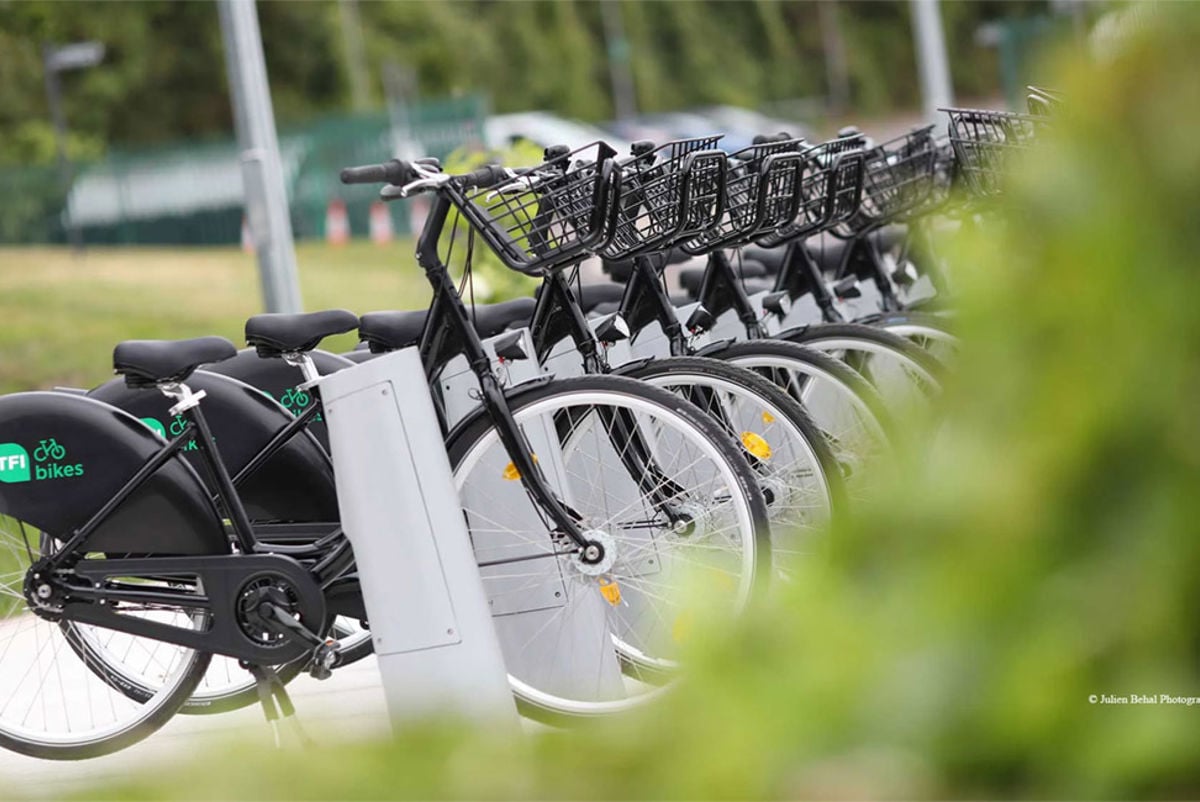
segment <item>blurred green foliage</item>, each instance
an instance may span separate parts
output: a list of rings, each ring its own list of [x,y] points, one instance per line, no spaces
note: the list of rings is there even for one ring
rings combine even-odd
[[[963,349],[937,425],[881,470],[878,490],[837,533],[831,560],[810,565],[747,621],[700,643],[691,680],[662,705],[630,720],[528,738],[491,738],[446,727],[413,728],[392,742],[297,753],[227,752],[85,794],[134,798],[805,798],[1194,798],[1200,791],[1200,706],[1090,703],[1091,694],[1200,696],[1200,415],[1200,282],[1196,277],[1200,199],[1200,74],[1200,6],[1167,3],[1160,22],[1105,63],[1068,63],[1046,79],[1070,99],[1054,123],[1054,135],[1017,173],[998,219],[956,252]]]
[[[62,75],[72,154],[78,159],[92,159],[109,144],[133,144],[225,134],[232,128],[216,5],[198,0],[150,0],[134,3],[11,0],[0,3],[0,164],[53,162],[53,141],[42,81],[41,44],[96,39],[108,47],[101,67]],[[867,112],[914,104],[918,94],[908,2],[841,2],[830,16],[839,24],[823,32],[817,2],[690,0],[683,2],[624,2],[619,5],[641,111],[661,111],[720,102],[755,107],[769,102],[824,96],[827,86],[823,36],[839,30],[847,56],[852,108]],[[597,1],[412,0],[404,2],[364,2],[359,5],[371,92],[376,102],[382,102],[381,68],[389,61],[411,69],[425,97],[488,91],[498,112],[541,108],[596,121],[613,116],[603,10]],[[275,110],[281,125],[350,106],[350,93],[337,3],[262,1],[258,9]],[[942,5],[957,90],[969,96],[996,92],[999,84],[994,52],[974,44],[975,29],[986,20],[1047,13],[1045,0],[990,0]]]

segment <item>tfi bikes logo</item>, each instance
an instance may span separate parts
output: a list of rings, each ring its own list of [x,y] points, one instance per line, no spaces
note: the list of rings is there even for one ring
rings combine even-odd
[[[67,449],[54,438],[39,440],[39,445],[34,449],[32,460],[24,447],[15,443],[0,444],[0,482],[13,483],[70,478],[84,476],[84,466],[79,463],[71,464],[63,463],[67,456]]]
[[[181,415],[176,415],[167,425],[152,417],[144,417],[139,419],[161,437],[165,439],[170,440],[182,434],[188,428],[188,421]],[[185,451],[193,451],[198,449],[198,444],[193,436],[180,450]]]

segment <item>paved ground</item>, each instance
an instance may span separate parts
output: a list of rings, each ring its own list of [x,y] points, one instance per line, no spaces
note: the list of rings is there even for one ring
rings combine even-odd
[[[260,734],[265,745],[273,744],[273,734],[259,706],[255,706],[230,713],[210,716],[177,716],[160,730],[136,746],[106,757],[74,762],[39,760],[0,749],[0,787],[5,798],[48,797],[83,791],[124,778],[137,771],[157,768],[190,756],[235,734],[242,740]],[[324,682],[302,675],[288,686],[296,705],[298,717],[308,735],[317,743],[387,734],[389,730],[383,693],[375,659],[370,657],[338,671]],[[280,734],[292,738],[285,724]]]

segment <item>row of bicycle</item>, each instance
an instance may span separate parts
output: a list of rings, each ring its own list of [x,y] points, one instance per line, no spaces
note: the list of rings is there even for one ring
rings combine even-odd
[[[434,194],[416,256],[434,291],[428,310],[357,315],[341,310],[250,318],[241,353],[224,337],[120,343],[112,356],[118,378],[93,390],[20,393],[0,398],[0,589],[0,745],[44,758],[102,755],[146,737],[176,713],[216,713],[262,700],[270,718],[290,709],[284,684],[303,671],[319,677],[371,653],[372,640],[350,542],[341,526],[320,377],[399,349],[418,347],[431,395],[514,693],[525,713],[553,718],[617,713],[652,697],[675,676],[690,638],[713,616],[735,615],[819,544],[826,523],[850,502],[866,465],[900,433],[905,411],[935,398],[955,344],[943,296],[907,311],[924,274],[946,287],[929,249],[929,217],[946,207],[947,151],[961,176],[1009,142],[963,127],[984,118],[1009,127],[1021,116],[965,111],[952,113],[950,152],[925,128],[876,147],[855,133],[813,146],[777,136],[731,156],[713,147],[717,137],[639,146],[622,156],[600,142],[578,151],[550,148],[543,164],[516,171],[493,165],[452,177],[430,159],[346,169],[343,182],[381,182],[383,198]],[[468,274],[478,238],[510,269],[542,277],[536,297],[468,308],[447,268],[457,244]],[[686,280],[694,299],[668,290],[663,270],[680,254],[707,257],[703,268]],[[341,356],[318,349],[322,339],[356,329],[365,348]],[[812,238],[828,233],[841,237],[832,279]],[[579,264],[600,258],[613,284],[579,285]],[[859,294],[880,309],[866,320],[844,321],[845,300]],[[578,638],[581,619],[603,620],[604,643]]]

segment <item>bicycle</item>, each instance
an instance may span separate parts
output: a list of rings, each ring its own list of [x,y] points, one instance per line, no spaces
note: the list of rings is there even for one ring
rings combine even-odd
[[[173,342],[129,341],[114,349],[114,366],[130,385],[156,389],[174,399],[173,413],[185,417],[189,426],[167,443],[134,417],[93,399],[67,393],[21,393],[0,398],[0,440],[17,445],[32,438],[56,454],[40,434],[50,430],[60,448],[69,449],[82,469],[68,477],[34,478],[5,484],[0,492],[8,564],[2,589],[9,600],[0,629],[5,658],[0,663],[0,687],[6,690],[0,710],[0,745],[34,756],[64,759],[103,755],[146,737],[177,712],[199,683],[214,653],[244,661],[269,682],[265,668],[305,658],[316,669],[328,669],[337,647],[322,638],[328,619],[317,565],[306,566],[292,556],[264,552],[215,447],[197,395],[184,383],[199,364],[233,356],[233,345],[218,337]],[[106,665],[83,657],[99,653],[79,644],[88,627],[126,634],[126,654],[140,647],[168,645],[155,662],[140,669],[152,680],[140,699],[115,688],[125,677],[108,673]],[[214,479],[215,497],[180,454],[191,440]],[[333,548],[322,556],[324,567],[332,571],[349,550]]]
[[[387,182],[380,197],[391,199],[425,191],[437,193],[418,243],[418,260],[433,288],[433,301],[422,325],[419,348],[432,385],[450,359],[462,353],[479,382],[481,407],[454,427],[446,439],[455,477],[465,497],[464,512],[496,606],[512,595],[503,588],[514,581],[495,556],[521,549],[519,584],[526,593],[530,583],[556,589],[572,604],[581,591],[606,599],[616,653],[631,673],[643,679],[671,669],[678,649],[676,625],[683,613],[675,608],[681,559],[716,571],[728,593],[725,609],[742,610],[770,566],[766,506],[749,465],[713,421],[677,396],[619,376],[586,376],[560,380],[545,378],[502,390],[437,247],[451,210],[485,241],[509,268],[539,276],[571,262],[608,238],[620,181],[606,145],[590,146],[593,170],[569,172],[559,168],[582,154],[562,154],[537,167],[515,172],[493,166],[477,169],[465,179],[444,174],[434,162],[396,162],[342,171],[343,182]],[[506,660],[527,674],[511,677],[519,700],[527,711],[544,714],[593,715],[629,707],[631,699],[578,698],[538,689],[535,681],[551,662],[504,643]],[[527,449],[506,446],[537,430],[542,442],[559,443],[565,472],[554,476],[540,470]],[[529,204],[496,203],[495,187],[522,186],[535,190],[537,208],[554,208],[553,215],[531,213]],[[659,557],[635,567],[612,559],[606,538],[650,559],[634,530],[654,543]],[[539,627],[542,648],[553,649],[545,629],[563,626],[564,607],[556,607]],[[567,574],[552,570],[529,576],[530,560],[566,561]],[[590,543],[580,527],[612,520],[606,536]],[[559,549],[545,550],[545,518],[553,522]],[[617,604],[605,588],[615,580],[621,590]],[[694,553],[686,552],[689,537],[698,544]],[[689,489],[687,476],[702,489]]]

